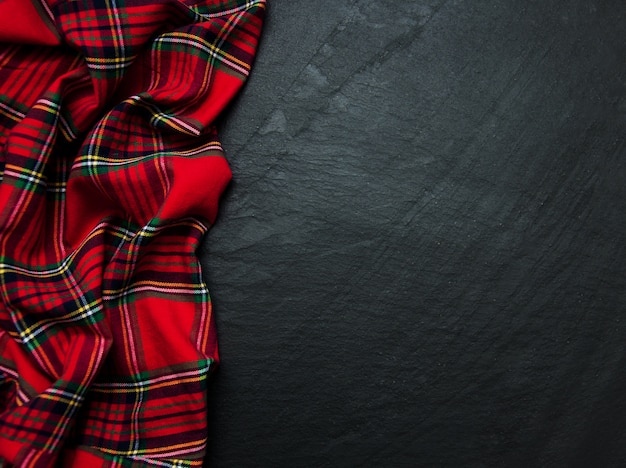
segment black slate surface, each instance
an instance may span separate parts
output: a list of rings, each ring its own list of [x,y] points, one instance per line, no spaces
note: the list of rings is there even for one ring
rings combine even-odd
[[[221,135],[235,178],[221,202],[221,215],[207,238],[201,254],[216,313],[222,361],[209,389],[211,426],[208,467],[405,466],[626,466],[626,3],[622,1],[344,0],[270,0],[264,37],[250,81],[223,120]]]

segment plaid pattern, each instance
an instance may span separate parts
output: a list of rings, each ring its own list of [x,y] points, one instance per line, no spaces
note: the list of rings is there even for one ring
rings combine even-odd
[[[58,466],[201,466],[207,435],[206,380],[218,357],[211,305],[196,253],[201,238],[215,218],[218,200],[231,175],[212,123],[247,78],[260,36],[265,0],[4,0],[0,1],[0,161],[0,441],[0,464],[30,467]]]

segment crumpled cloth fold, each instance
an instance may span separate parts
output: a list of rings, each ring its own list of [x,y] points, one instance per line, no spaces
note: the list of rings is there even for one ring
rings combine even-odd
[[[218,357],[211,305],[196,251],[205,232],[216,217],[219,197],[232,176],[216,134],[215,120],[249,75],[261,32],[265,1],[218,0],[1,0],[0,7],[0,304],[0,459],[5,466],[34,467],[61,466],[201,466],[205,454],[207,435],[207,378]]]

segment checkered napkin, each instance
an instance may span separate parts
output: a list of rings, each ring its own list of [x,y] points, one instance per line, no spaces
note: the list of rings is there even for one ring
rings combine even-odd
[[[196,252],[203,235],[215,218],[218,200],[231,175],[215,131],[214,120],[248,77],[261,30],[265,0],[0,0],[0,297],[0,465],[27,467],[62,466],[201,466],[207,439],[206,381],[218,357],[211,305]]]

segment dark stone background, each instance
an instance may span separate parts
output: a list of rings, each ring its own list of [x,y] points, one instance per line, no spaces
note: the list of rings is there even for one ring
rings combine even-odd
[[[437,0],[270,0],[264,37],[251,79],[223,120],[221,134],[235,177],[222,202],[220,216],[201,253],[216,312],[222,363],[210,386],[211,423],[209,467],[405,466],[626,466],[626,1]]]

